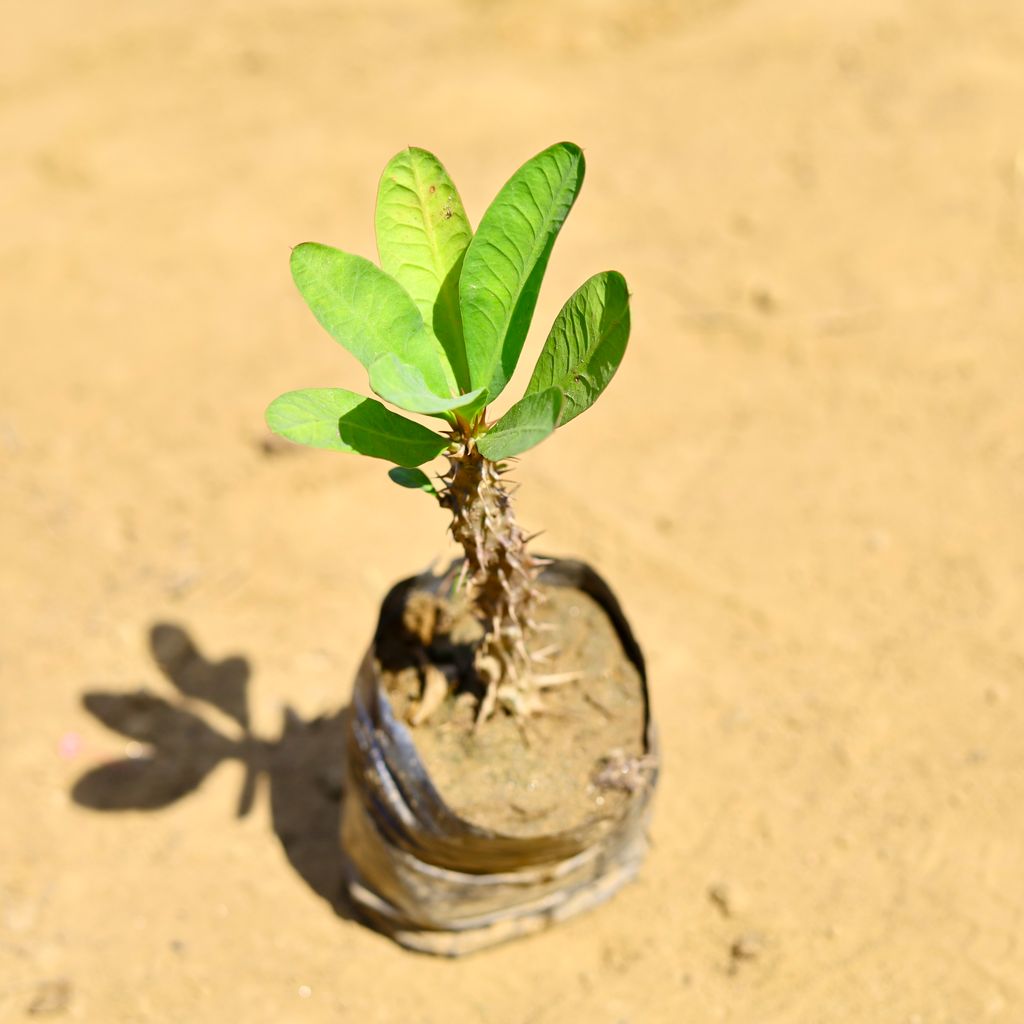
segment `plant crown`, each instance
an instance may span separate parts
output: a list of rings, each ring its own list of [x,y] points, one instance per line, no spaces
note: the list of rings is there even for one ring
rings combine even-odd
[[[514,372],[525,341],[554,241],[578,194],[584,175],[584,156],[578,145],[562,142],[545,149],[520,167],[502,188],[473,232],[456,188],[439,160],[424,149],[406,148],[387,163],[378,188],[375,225],[380,264],[318,243],[302,243],[291,252],[291,273],[300,292],[321,325],[367,369],[370,389],[382,400],[403,411],[443,419],[448,429],[438,432],[363,395],[340,388],[311,388],[287,392],[269,405],[266,419],[272,431],[296,443],[379,458],[395,464],[389,475],[398,484],[437,493],[429,478],[418,467],[459,446],[475,448],[485,459],[499,463],[525,452],[587,409],[608,385],[624,354],[630,329],[628,294],[624,277],[613,270],[596,274],[579,287],[557,314],[523,396],[492,423],[487,420],[487,405],[498,398]]]

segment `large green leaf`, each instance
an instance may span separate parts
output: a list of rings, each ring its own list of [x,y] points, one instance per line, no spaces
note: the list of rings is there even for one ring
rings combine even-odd
[[[392,412],[376,401],[343,389],[313,388],[286,393],[275,400],[267,409],[266,420],[271,430],[288,440],[318,448],[357,453],[383,459],[404,467],[415,467],[432,459],[447,447],[449,440],[424,426]]]
[[[503,416],[477,442],[478,449],[485,457],[494,461],[500,461],[519,454],[538,444],[551,434],[557,426],[563,401],[563,397],[558,388],[553,387],[544,391],[526,396],[509,408]]]
[[[590,407],[609,383],[624,355],[630,331],[629,296],[625,279],[614,270],[592,276],[568,300],[556,318],[525,392],[528,396],[555,386],[566,395],[558,425],[566,423]]]
[[[375,223],[378,249],[382,268],[403,286],[413,300],[426,324],[431,327],[446,353],[459,386],[467,392],[470,388],[459,305],[458,285],[462,259],[472,237],[472,230],[459,195],[445,169],[434,155],[422,149],[410,147],[394,156],[383,171],[378,190]]]
[[[580,148],[570,143],[558,143],[529,160],[511,177],[487,210],[466,253],[460,279],[460,300],[471,387],[487,387],[489,401],[493,401],[502,391],[515,368],[524,343],[554,240],[575,200],[584,176],[584,159]]]
[[[369,369],[369,379],[372,390],[383,399],[407,411],[418,413],[448,417],[450,413],[476,405],[484,389],[477,389],[466,394],[444,399],[431,392],[418,368],[402,362],[391,353],[387,353],[374,362]]]
[[[291,260],[292,273],[297,286],[321,325],[368,369],[382,355],[389,352],[420,371],[430,391],[444,399],[458,394],[458,388],[446,355],[439,342],[425,325],[418,309],[401,285],[369,260],[317,243],[303,243],[293,250]]]

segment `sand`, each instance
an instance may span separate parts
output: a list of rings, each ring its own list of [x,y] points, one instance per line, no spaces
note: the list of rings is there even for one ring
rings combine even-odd
[[[105,2],[9,5],[0,46],[0,337],[4,356],[0,387],[0,1020],[36,1015],[95,1022],[698,1022],[947,1024],[1024,1021],[1024,131],[1024,10],[1006,0],[630,0],[592,2]],[[562,137],[585,146],[589,178],[555,253],[517,382],[525,384],[548,323],[571,290],[597,270],[621,269],[634,293],[632,349],[601,403],[521,461],[520,517],[551,552],[590,560],[618,592],[645,651],[664,758],[650,857],[639,880],[602,910],[538,937],[455,963],[411,955],[334,912],[322,896],[332,869],[330,737],[389,584],[447,555],[444,515],[423,495],[392,486],[381,463],[267,446],[261,411],[278,392],[310,385],[364,386],[361,368],[317,327],[288,279],[288,246],[313,238],[372,256],[372,201],[382,164],[407,143],[439,152],[474,218],[521,160]],[[129,694],[143,687],[171,703],[181,724],[203,720],[236,753],[211,768],[198,788],[158,809],[102,813],[72,800],[75,783],[105,761],[146,752],[84,709],[85,693]],[[212,663],[224,661],[251,714],[247,746],[238,717],[173,687],[149,653],[154,623],[177,623]],[[283,780],[324,793],[319,818],[296,813]],[[247,816],[236,816],[248,762],[258,776]]]

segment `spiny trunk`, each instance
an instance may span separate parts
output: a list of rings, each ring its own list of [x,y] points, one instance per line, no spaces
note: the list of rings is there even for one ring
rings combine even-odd
[[[476,669],[488,686],[478,717],[482,720],[490,715],[499,696],[510,697],[529,686],[530,660],[527,644],[533,607],[539,598],[536,582],[545,561],[533,558],[526,549],[526,536],[516,521],[508,490],[497,465],[480,454],[470,440],[448,457],[450,466],[439,501],[452,515],[451,532],[465,552],[465,572],[475,607],[486,631],[476,656]]]

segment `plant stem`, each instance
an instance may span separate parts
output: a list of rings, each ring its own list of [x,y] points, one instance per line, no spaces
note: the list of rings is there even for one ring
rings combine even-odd
[[[516,521],[508,489],[502,481],[503,469],[479,453],[469,438],[447,456],[451,465],[438,501],[452,513],[451,533],[465,551],[465,565],[471,596],[486,633],[477,650],[476,668],[489,687],[478,717],[483,720],[491,713],[500,688],[524,689],[529,682],[530,659],[526,644],[532,621],[531,612],[539,596],[536,582],[544,562],[531,556],[526,548],[526,536]]]

